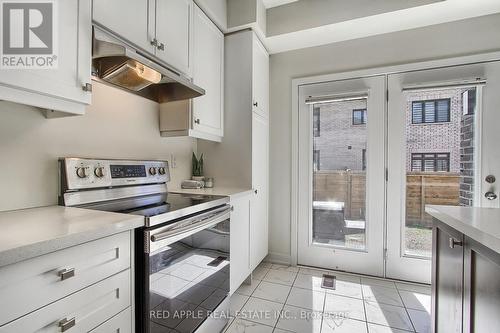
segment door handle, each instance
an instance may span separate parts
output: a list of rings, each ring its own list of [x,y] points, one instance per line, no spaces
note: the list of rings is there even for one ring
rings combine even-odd
[[[449,247],[453,249],[454,248],[457,246],[463,246],[463,242],[461,241],[456,240],[452,237],[450,237],[449,240]]]
[[[493,192],[490,191],[485,193],[485,197],[489,200],[493,200],[497,199],[497,195]]]

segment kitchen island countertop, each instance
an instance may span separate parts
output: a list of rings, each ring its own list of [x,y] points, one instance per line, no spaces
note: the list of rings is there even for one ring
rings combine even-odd
[[[457,206],[449,206],[427,205],[426,212],[438,220],[485,246],[500,254],[500,208],[494,208],[465,207]]]

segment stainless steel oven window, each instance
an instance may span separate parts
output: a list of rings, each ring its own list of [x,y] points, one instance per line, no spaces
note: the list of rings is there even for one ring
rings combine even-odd
[[[149,254],[149,322],[150,332],[161,332],[162,328],[169,329],[176,329],[183,332],[194,332],[207,318],[226,298],[229,292],[229,271],[230,267],[229,252],[230,241],[229,234],[230,227],[229,218],[214,225],[171,243],[162,241],[162,247]]]

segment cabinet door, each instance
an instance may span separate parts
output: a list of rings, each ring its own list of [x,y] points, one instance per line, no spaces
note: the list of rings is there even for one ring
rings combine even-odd
[[[254,33],[253,38],[253,67],[252,80],[253,102],[253,110],[268,119],[269,99],[269,57],[266,50]]]
[[[147,51],[154,54],[156,49],[151,43],[154,37],[154,6],[154,0],[93,0],[93,21],[105,27],[121,37]]]
[[[192,40],[192,18],[193,4],[192,0],[156,0],[156,38],[161,46],[156,52],[157,57],[165,62],[177,70],[191,77],[190,44]]]
[[[500,326],[500,254],[489,249],[471,239],[466,238],[464,266],[465,264],[464,295],[464,332],[490,332],[497,331]]]
[[[130,307],[129,307],[96,328],[89,332],[92,333],[106,333],[110,332],[121,333],[132,333],[132,312]]]
[[[129,232],[122,233],[26,260],[16,264],[5,266],[0,268],[0,321],[0,325],[46,305],[126,269],[130,266],[130,237]]]
[[[88,332],[99,325],[131,305],[131,293],[130,268],[106,279],[37,310],[30,313],[19,319],[12,321],[5,325],[0,327],[0,333],[25,332],[63,332],[71,328],[70,332]]]
[[[223,137],[223,88],[224,36],[211,20],[195,5],[194,18],[194,29],[193,80],[195,84],[203,88],[206,92],[204,96],[193,99],[193,129],[206,133]]]
[[[252,202],[251,219],[250,247],[251,251],[251,268],[254,269],[264,258],[268,253],[268,159],[268,149],[269,131],[268,120],[253,112],[252,117],[252,181],[254,192],[254,197]]]
[[[9,69],[0,70],[0,85],[5,84],[6,88],[0,92],[0,98],[16,102],[63,111],[55,103],[47,106],[41,105],[46,96],[54,97],[63,100],[86,104],[90,104],[92,94],[83,90],[82,86],[91,82],[90,74],[91,70],[91,0],[66,0],[57,2],[58,27],[57,32],[58,64],[56,69],[13,70]],[[17,94],[13,92],[8,96],[4,95],[9,88],[17,89]],[[41,95],[38,99],[32,99],[29,93],[37,93]]]
[[[435,220],[433,231],[433,243],[432,302],[432,308],[434,332],[461,333],[462,329],[463,261],[463,235],[455,230]]]
[[[250,217],[251,195],[245,195],[243,196],[231,197],[231,204],[232,208],[231,217],[230,242],[231,265],[230,266],[230,293],[234,292],[251,273],[250,266],[249,240],[250,234]]]

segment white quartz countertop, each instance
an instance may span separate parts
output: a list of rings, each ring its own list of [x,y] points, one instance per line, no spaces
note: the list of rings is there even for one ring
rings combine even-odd
[[[85,209],[57,206],[44,207],[2,212],[0,212],[0,267],[58,250],[143,226],[145,219],[141,216],[137,216]]]
[[[500,208],[494,208],[463,207],[457,206],[445,206],[427,205],[426,212],[437,219],[453,228],[476,241],[493,250],[500,254]]]
[[[194,194],[209,195],[232,196],[248,193],[252,192],[252,189],[246,188],[242,188],[220,187],[216,187],[212,188],[192,189],[173,188],[173,189],[169,188],[169,192],[176,193]]]

